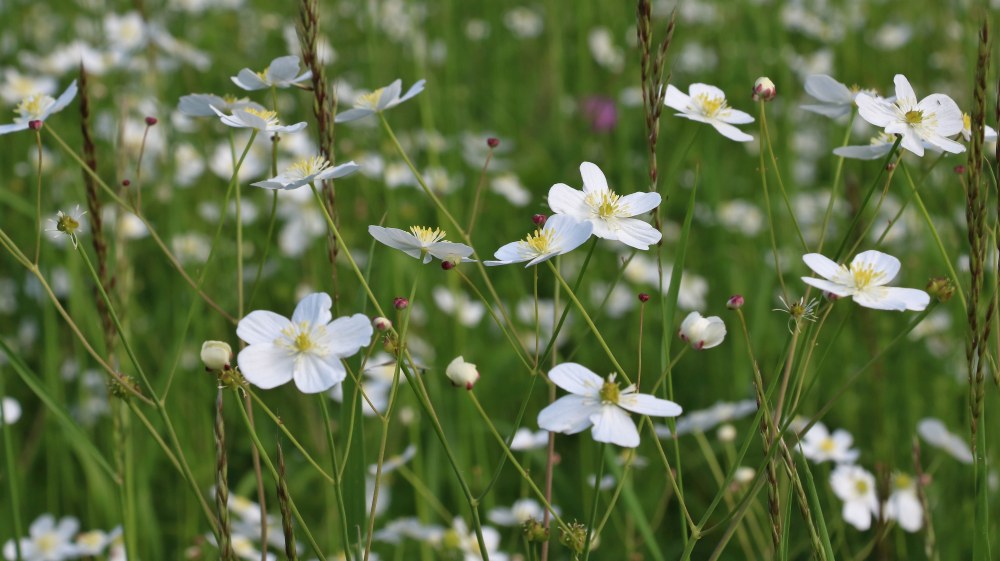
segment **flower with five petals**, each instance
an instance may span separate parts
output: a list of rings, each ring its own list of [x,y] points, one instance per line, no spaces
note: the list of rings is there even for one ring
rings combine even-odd
[[[926,308],[930,300],[929,296],[924,290],[884,286],[895,278],[900,268],[900,261],[892,256],[873,249],[859,254],[851,261],[849,266],[840,265],[820,254],[814,253],[804,255],[803,260],[813,271],[825,278],[802,277],[803,282],[839,297],[851,296],[858,305],[874,309],[902,311],[907,310],[920,311]]]
[[[285,88],[311,78],[312,74],[311,70],[297,76],[299,69],[299,57],[292,55],[275,58],[264,71],[255,72],[248,68],[242,69],[237,76],[231,77],[232,82],[244,90],[253,91],[274,87],[279,88]]]
[[[469,256],[474,252],[473,248],[467,245],[443,240],[446,234],[443,230],[419,226],[410,227],[410,233],[399,229],[370,225],[368,231],[378,241],[392,248],[401,250],[408,255],[421,260],[425,264],[430,262],[433,257],[445,261],[468,261]]]
[[[961,133],[963,129],[963,114],[952,98],[943,94],[932,94],[918,101],[915,93],[905,76],[898,74],[894,77],[896,95],[895,102],[863,92],[857,94],[855,101],[859,109],[860,116],[873,125],[884,128],[886,134],[898,134],[902,136],[901,146],[918,156],[924,156],[924,142],[949,153],[960,153],[965,151],[965,147],[956,141],[947,138]]]
[[[724,92],[717,87],[701,83],[694,83],[689,86],[689,94],[685,94],[672,85],[668,85],[664,98],[664,104],[669,107],[678,111],[677,116],[712,125],[720,134],[734,141],[745,142],[752,140],[752,136],[737,129],[733,124],[746,124],[754,121],[753,117],[746,113],[732,108],[728,105]]]
[[[56,99],[44,94],[34,94],[22,100],[14,110],[18,115],[11,124],[0,125],[0,135],[28,129],[31,122],[36,121],[42,122],[55,113],[65,108],[74,98],[78,90],[75,79],[60,96]]]
[[[406,101],[423,91],[426,81],[422,79],[413,84],[405,94],[401,95],[401,80],[397,79],[389,85],[358,97],[354,103],[354,107],[336,115],[335,122],[348,122],[358,120],[373,114],[380,113]]]

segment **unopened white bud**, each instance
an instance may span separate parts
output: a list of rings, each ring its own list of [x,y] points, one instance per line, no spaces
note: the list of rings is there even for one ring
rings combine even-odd
[[[446,374],[455,386],[463,386],[470,391],[480,376],[475,365],[471,363],[465,362],[463,356],[458,356],[446,367]]]
[[[382,332],[387,331],[392,328],[392,322],[387,318],[380,316],[373,319],[372,324],[375,329]]]
[[[721,318],[714,316],[706,318],[697,312],[691,312],[682,323],[678,334],[681,339],[688,343],[696,350],[708,349],[721,344],[725,337],[726,333],[725,325]]]
[[[735,427],[731,424],[727,423],[719,427],[717,433],[717,437],[720,442],[727,443],[732,442],[736,439],[737,435],[737,431]]]
[[[773,100],[776,96],[776,86],[768,77],[760,77],[755,82],[753,89],[752,99],[755,101],[763,101],[767,102]]]
[[[218,371],[229,370],[232,357],[232,350],[228,343],[221,341],[210,341],[204,341],[201,351],[201,359],[207,369],[211,371]]]

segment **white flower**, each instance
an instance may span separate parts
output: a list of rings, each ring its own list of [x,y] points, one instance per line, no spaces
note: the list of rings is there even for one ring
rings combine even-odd
[[[68,214],[58,210],[55,219],[49,219],[50,227],[46,228],[53,239],[58,239],[64,236],[68,236],[75,249],[78,244],[78,233],[83,226],[82,217],[86,213],[77,205]]]
[[[872,137],[868,145],[853,145],[838,147],[833,150],[834,154],[844,158],[866,160],[873,160],[885,158],[892,149],[896,139],[895,136],[880,131],[876,136]]]
[[[905,310],[920,311],[926,308],[930,300],[929,295],[922,290],[884,286],[895,278],[900,268],[900,261],[894,257],[875,250],[869,250],[856,255],[849,267],[839,265],[822,255],[814,253],[804,255],[803,260],[812,270],[827,280],[806,277],[802,277],[803,282],[839,297],[852,296],[855,302],[862,306],[874,309],[901,311]]]
[[[845,521],[860,530],[867,530],[871,525],[872,516],[877,517],[879,512],[879,503],[876,495],[875,478],[871,473],[859,466],[845,464],[837,466],[831,474],[830,482],[835,494],[844,502],[842,514]]]
[[[213,117],[217,114],[214,108],[225,113],[250,108],[260,112],[265,111],[264,107],[246,98],[237,98],[233,96],[227,96],[223,97],[212,94],[190,94],[181,97],[177,108],[182,114],[194,117]]]
[[[361,388],[368,399],[361,398],[362,406],[362,413],[367,416],[374,416],[378,413],[386,411],[388,404],[396,369],[396,360],[385,353],[378,353],[369,359],[363,372],[364,376],[361,381]],[[343,385],[337,384],[328,393],[333,400],[343,402]],[[406,383],[406,378],[400,373],[399,383]]]
[[[712,125],[720,134],[734,141],[743,142],[750,141],[754,138],[731,125],[751,123],[755,119],[746,113],[732,108],[728,106],[724,92],[717,87],[701,83],[694,83],[689,86],[689,95],[685,94],[672,85],[668,85],[664,100],[665,105],[678,111],[677,116]]]
[[[702,350],[712,348],[722,343],[726,334],[725,324],[719,316],[703,317],[699,312],[693,311],[688,314],[681,324],[678,335],[684,341],[689,343],[696,350]]]
[[[440,545],[447,549],[458,550],[461,554],[463,561],[480,561],[485,558],[481,551],[476,533],[470,530],[462,518],[456,517],[450,529],[444,531],[439,537]],[[492,527],[484,526],[482,530],[483,541],[487,549],[486,553],[491,561],[508,561],[509,557],[498,549],[501,542],[499,532]]]
[[[851,448],[854,439],[846,430],[838,429],[831,435],[824,423],[817,422],[807,432],[800,443],[802,454],[807,458],[817,463],[821,463],[825,461],[833,461],[839,464],[853,464],[859,456],[859,451]]]
[[[901,528],[908,532],[916,532],[920,530],[923,524],[923,508],[917,493],[916,481],[907,474],[895,473],[892,479],[892,491],[885,504],[885,515],[887,519],[896,520]]]
[[[463,386],[470,391],[480,376],[475,364],[466,362],[462,356],[458,356],[450,362],[446,369],[446,374],[455,386]]]
[[[545,430],[567,434],[576,434],[592,426],[592,435],[595,441],[616,444],[620,446],[633,448],[639,445],[639,434],[635,424],[625,411],[629,411],[644,415],[674,417],[681,414],[682,409],[678,404],[646,394],[637,393],[634,385],[620,390],[613,373],[606,380],[577,363],[563,363],[550,370],[548,376],[552,382],[570,393],[546,407],[538,414],[538,426]]]
[[[455,316],[461,326],[474,327],[480,322],[486,311],[485,305],[481,301],[472,299],[464,291],[453,291],[443,286],[435,286],[432,290],[433,299],[440,310],[444,313]]]
[[[473,248],[463,244],[451,242],[444,240],[446,233],[438,229],[432,229],[420,226],[412,226],[409,233],[399,229],[371,225],[368,229],[369,233],[378,241],[392,248],[401,250],[408,255],[421,260],[425,264],[430,262],[432,257],[445,260],[467,261],[469,256],[474,252]]]
[[[204,342],[201,351],[200,356],[202,361],[208,370],[213,371],[229,370],[232,357],[232,350],[229,344],[225,342],[209,340]]]
[[[7,396],[0,398],[0,406],[2,406],[2,415],[0,415],[0,426],[13,424],[19,420],[22,413],[22,409],[19,402],[13,398]]]
[[[707,408],[686,413],[683,418],[676,420],[676,435],[680,436],[692,433],[705,433],[721,423],[736,420],[756,413],[757,405],[755,399],[748,399],[737,402],[718,402]],[[658,438],[670,438],[674,436],[668,427],[664,425],[654,425]]]
[[[307,295],[297,306],[290,320],[271,311],[254,311],[239,321],[236,334],[250,345],[238,354],[238,363],[242,373],[249,382],[263,389],[271,389],[292,380],[301,392],[308,393],[321,392],[342,381],[347,374],[340,360],[351,356],[370,342],[373,332],[370,320],[363,313],[339,318],[331,322],[331,297],[324,292]]]
[[[0,135],[28,129],[30,121],[44,121],[51,115],[65,108],[75,97],[78,90],[75,79],[60,96],[56,99],[44,94],[35,94],[25,98],[16,106],[15,111],[18,115],[12,124],[0,125]]]
[[[963,113],[963,126],[961,134],[966,143],[971,141],[971,116],[967,113]],[[996,142],[998,138],[998,132],[993,128],[984,124],[984,142]]]
[[[524,451],[542,448],[547,446],[549,432],[542,430],[538,432],[522,427],[515,432],[510,444],[511,450]]]
[[[289,166],[280,174],[272,178],[251,184],[251,185],[269,189],[276,189],[291,190],[318,181],[341,178],[352,174],[360,168],[353,160],[335,167],[330,167],[330,162],[321,156],[314,156],[310,158],[302,159]]]
[[[274,87],[279,88],[285,88],[302,81],[310,79],[312,75],[312,71],[307,71],[297,76],[299,69],[299,57],[292,55],[275,58],[263,72],[255,72],[247,68],[242,69],[237,76],[231,77],[232,82],[244,90],[251,91]]]
[[[57,83],[55,79],[48,76],[25,76],[13,68],[6,68],[3,72],[3,78],[0,84],[0,99],[7,103],[16,103],[27,97],[38,94],[52,95],[56,91]]]
[[[103,554],[104,550],[116,539],[122,534],[122,527],[118,526],[110,532],[105,532],[101,530],[94,530],[77,534],[75,541],[78,556],[97,556]]]
[[[501,247],[495,253],[496,261],[486,261],[485,264],[491,266],[512,264],[528,261],[526,267],[538,264],[555,256],[569,252],[583,244],[591,235],[593,231],[592,223],[578,220],[574,216],[555,214],[547,220],[542,228],[537,229],[523,240],[512,242]]]
[[[945,451],[960,462],[971,465],[975,459],[966,441],[961,436],[951,433],[943,422],[935,418],[924,418],[918,422],[917,429],[918,434],[929,444]]]
[[[267,133],[282,132],[288,133],[300,131],[308,125],[304,122],[284,126],[280,124],[276,112],[267,110],[259,110],[250,106],[233,110],[231,115],[227,115],[212,105],[212,110],[218,115],[223,123],[233,128],[250,128]]]
[[[602,239],[616,240],[636,249],[646,250],[651,245],[659,242],[662,234],[644,221],[632,218],[655,209],[662,202],[659,194],[650,192],[634,193],[623,197],[610,190],[605,176],[598,166],[589,162],[585,162],[580,165],[580,170],[583,181],[583,191],[577,190],[561,183],[552,186],[548,195],[548,204],[555,213],[569,215],[580,220],[589,221],[593,226],[593,234]]]
[[[497,507],[490,510],[487,515],[488,519],[495,524],[502,526],[520,526],[531,520],[541,521],[544,515],[544,508],[536,501],[529,498],[516,500],[510,508],[502,507]]]
[[[60,561],[77,557],[79,553],[72,541],[79,528],[79,523],[77,519],[72,517],[61,518],[57,524],[54,517],[50,514],[44,514],[35,520],[29,528],[29,537],[19,539],[22,560],[27,561]],[[15,542],[11,539],[4,544],[3,551],[4,557],[9,560],[14,560],[16,556]]]
[[[420,80],[413,84],[407,92],[401,96],[401,80],[397,79],[389,85],[358,97],[355,101],[353,108],[336,115],[335,122],[351,122],[387,110],[408,100],[423,91],[426,80]]]
[[[808,94],[822,103],[820,104],[801,105],[801,109],[833,118],[849,114],[853,110],[855,98],[859,90],[849,88],[844,84],[825,74],[815,74],[807,77],[805,81],[805,89]]]
[[[906,78],[898,73],[894,78],[896,93],[895,103],[863,92],[857,94],[855,100],[862,118],[875,126],[883,127],[888,134],[898,134],[902,136],[901,146],[919,156],[924,156],[924,141],[941,150],[952,153],[960,153],[965,151],[965,147],[957,142],[946,138],[960,133],[963,128],[962,112],[951,98],[943,94],[933,94],[918,102],[915,94]]]

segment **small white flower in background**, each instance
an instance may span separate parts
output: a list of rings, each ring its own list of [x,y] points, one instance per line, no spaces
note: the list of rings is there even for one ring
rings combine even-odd
[[[524,451],[543,448],[547,446],[549,433],[545,430],[535,431],[522,427],[515,432],[510,444],[511,450]]]
[[[55,518],[50,514],[42,514],[29,526],[29,537],[19,539],[21,557],[27,561],[60,561],[77,557],[77,550],[73,542],[73,538],[79,529],[79,521],[73,517],[63,517],[57,524]],[[3,554],[6,559],[11,560],[16,558],[15,540],[11,539],[4,544]]]
[[[95,556],[102,555],[107,548],[122,534],[122,527],[118,526],[109,532],[105,532],[101,530],[94,530],[81,533],[76,536],[75,543],[77,552],[77,556]]]
[[[918,422],[917,431],[921,438],[929,444],[944,451],[962,463],[973,464],[974,458],[968,443],[961,436],[951,433],[940,419],[933,418],[924,418]]]
[[[533,499],[527,498],[516,500],[511,507],[497,507],[492,509],[488,512],[487,517],[493,523],[501,526],[518,527],[531,520],[541,521],[544,515],[544,509],[538,502]]]
[[[538,264],[555,256],[564,254],[577,248],[587,240],[593,232],[592,222],[582,221],[573,216],[556,214],[547,220],[542,228],[537,229],[523,240],[512,242],[504,245],[495,252],[496,261],[486,261],[485,264],[489,266],[505,265],[527,261],[526,267]]]
[[[884,286],[896,277],[900,268],[900,261],[894,257],[876,250],[869,250],[856,255],[849,267],[840,265],[820,254],[814,253],[804,255],[803,260],[813,271],[825,279],[802,277],[803,282],[839,297],[851,296],[855,302],[862,306],[874,309],[902,311],[906,310],[919,311],[924,310],[930,302],[929,296],[924,290]]]
[[[215,117],[217,114],[214,108],[225,113],[230,113],[238,110],[251,109],[261,112],[265,110],[263,106],[246,98],[239,98],[229,95],[223,97],[212,94],[190,94],[181,97],[178,106],[178,111],[185,115],[193,117]]]
[[[398,79],[387,86],[357,97],[354,102],[354,107],[336,115],[335,122],[351,122],[387,110],[410,99],[423,91],[426,81],[422,79],[413,84],[405,94],[401,95],[402,81]]]
[[[247,68],[242,69],[237,76],[230,77],[233,83],[244,90],[251,91],[274,87],[279,88],[285,88],[311,78],[313,72],[307,71],[298,75],[300,63],[299,57],[292,55],[275,58],[264,71],[255,72]]]
[[[406,447],[403,452],[399,454],[385,458],[381,471],[383,475],[390,473],[403,466],[415,457],[417,453],[417,447],[411,444]],[[368,473],[373,476],[378,472],[378,468],[377,464],[370,464],[368,467]]]
[[[866,160],[873,160],[885,158],[889,153],[895,143],[896,137],[880,131],[876,136],[872,137],[868,145],[851,145],[838,147],[833,150],[834,154],[844,158]]]
[[[368,229],[370,235],[378,241],[392,248],[400,250],[410,256],[421,260],[425,264],[431,261],[432,257],[445,261],[468,261],[474,250],[468,245],[443,240],[446,234],[443,230],[419,226],[412,226],[409,232],[398,229],[371,225]]]
[[[682,413],[682,408],[674,402],[657,398],[651,395],[638,393],[634,385],[620,389],[613,373],[606,380],[581,365],[574,363],[563,363],[550,370],[548,376],[553,383],[570,393],[546,407],[538,414],[538,426],[545,430],[567,434],[576,434],[592,426],[593,440],[632,448],[637,447],[640,441],[637,427],[626,411],[652,416],[675,417]]]
[[[450,362],[446,369],[446,374],[455,386],[464,387],[470,391],[480,376],[475,364],[466,362],[462,356],[458,356]]]
[[[269,179],[253,183],[251,185],[267,189],[276,189],[291,190],[315,182],[330,179],[338,179],[352,174],[360,168],[353,160],[330,168],[330,162],[321,156],[314,156],[310,158],[301,159],[288,167],[278,175]]]
[[[54,78],[46,76],[25,76],[13,68],[6,68],[3,72],[3,77],[0,81],[0,97],[4,102],[14,104],[25,98],[38,94],[51,95],[55,93],[58,84]]]
[[[694,83],[689,86],[689,94],[685,94],[672,85],[668,85],[664,100],[665,105],[678,111],[675,115],[692,120],[709,124],[725,137],[738,142],[747,142],[753,140],[752,136],[737,129],[733,124],[744,124],[753,122],[754,118],[747,113],[729,107],[724,92],[717,87],[701,83]]]
[[[56,99],[44,94],[37,93],[24,98],[15,109],[17,116],[11,124],[0,125],[0,135],[28,129],[30,123],[35,121],[43,122],[51,115],[65,108],[75,97],[78,90],[75,79],[60,96]]]
[[[466,327],[474,327],[480,322],[486,311],[485,305],[481,301],[472,299],[466,292],[457,290],[453,291],[443,286],[435,286],[432,290],[433,299],[440,310],[447,314],[455,316],[459,323]]]
[[[238,364],[243,375],[250,383],[263,389],[271,389],[292,380],[301,392],[316,393],[329,389],[346,378],[346,371],[340,360],[352,356],[371,341],[373,329],[368,317],[361,313],[331,321],[331,297],[323,292],[307,295],[297,306],[290,320],[271,311],[254,311],[239,321],[236,334],[250,345],[238,354]]]
[[[552,186],[548,195],[548,204],[555,213],[568,215],[580,220],[589,221],[593,226],[593,234],[601,239],[616,240],[636,249],[645,250],[651,245],[659,242],[662,234],[648,223],[632,217],[646,213],[656,208],[662,202],[659,193],[643,192],[621,196],[610,189],[605,175],[596,164],[584,162],[579,166],[583,182],[582,192],[561,183]]]
[[[718,402],[707,408],[688,412],[676,422],[676,436],[694,433],[704,433],[724,422],[733,421],[756,413],[757,405],[755,399],[748,399],[736,402]],[[670,438],[674,435],[667,426],[656,424],[654,428],[659,438]]]
[[[494,177],[490,180],[490,189],[504,198],[513,205],[517,207],[523,207],[530,203],[531,199],[531,193],[525,189],[517,175],[508,172],[499,174]]]
[[[756,477],[756,471],[753,467],[745,466],[739,466],[734,473],[733,481],[740,484],[748,484]]]
[[[230,346],[227,342],[210,340],[203,343],[200,354],[201,359],[207,370],[212,371],[218,371],[229,370],[233,354]]]
[[[60,210],[54,219],[49,219],[50,227],[46,229],[55,240],[63,236],[68,236],[75,249],[78,244],[78,233],[83,225],[82,220],[82,216],[87,213],[81,210],[77,204],[71,212],[65,213]]]
[[[857,94],[855,101],[858,106],[860,116],[873,125],[884,128],[887,134],[898,134],[902,136],[901,146],[918,156],[923,156],[925,142],[941,150],[952,153],[960,153],[965,151],[965,147],[957,142],[946,138],[960,133],[963,128],[962,112],[951,98],[943,94],[931,94],[918,102],[915,93],[903,74],[897,74],[894,78],[897,98],[894,102],[862,92]]]
[[[231,115],[227,115],[212,105],[212,109],[225,125],[235,128],[249,128],[268,133],[281,132],[288,133],[300,131],[307,126],[307,122],[301,122],[291,125],[280,125],[276,112],[268,110],[259,110],[250,106],[233,110]]]
[[[802,454],[807,458],[817,463],[832,461],[838,464],[853,464],[859,456],[859,451],[851,448],[854,439],[846,430],[838,429],[831,434],[823,423],[816,422],[804,436],[800,444]]]
[[[885,504],[885,515],[887,519],[897,521],[900,527],[911,533],[919,531],[923,525],[923,508],[917,492],[917,482],[907,474],[901,473],[895,473],[892,478],[891,486],[892,490]]]
[[[681,324],[678,334],[683,341],[687,342],[696,350],[702,350],[712,348],[722,343],[726,334],[726,326],[719,316],[703,317],[700,313],[695,311],[688,314]]]
[[[367,360],[361,381],[361,388],[367,398],[361,397],[362,413],[367,416],[372,416],[387,410],[390,395],[396,370],[396,360],[386,353],[379,352]],[[329,392],[330,397],[338,402],[343,402],[343,388],[342,384],[336,384]],[[400,372],[399,383],[406,383],[406,378]]]
[[[525,6],[516,6],[504,14],[504,24],[515,36],[521,39],[533,38],[539,36],[544,28],[544,20],[540,13]]]
[[[486,526],[482,527],[482,535],[487,552],[481,552],[476,532],[470,530],[462,518],[456,517],[453,521],[452,527],[444,531],[438,538],[438,545],[447,550],[456,550],[460,552],[463,561],[480,561],[485,558],[485,553],[491,561],[509,561],[508,555],[498,550],[502,541],[499,532],[494,528]]]
[[[0,426],[6,425],[10,425],[16,422],[20,419],[22,413],[22,409],[19,402],[13,398],[7,396],[0,398],[0,404],[3,410],[0,416]]]
[[[842,514],[845,521],[860,530],[870,529],[872,516],[878,518],[879,508],[879,502],[876,494],[875,479],[871,473],[859,466],[842,464],[836,467],[831,474],[830,482],[835,494],[844,502]]]
[[[856,87],[850,89],[844,84],[825,74],[814,74],[807,77],[805,81],[805,89],[808,94],[822,103],[802,105],[801,108],[807,111],[834,118],[849,114],[854,109],[855,99],[860,90]],[[875,95],[874,90],[865,90],[868,94]]]
[[[425,525],[414,517],[397,519],[388,523],[382,528],[372,535],[375,540],[394,544],[398,544],[407,538],[422,542],[426,542],[439,541],[445,530],[439,526],[433,525]]]
[[[605,474],[598,481],[597,474],[591,473],[586,478],[588,485],[600,491],[607,491],[613,489],[617,482],[615,476],[610,474]]]
[[[971,142],[971,116],[967,113],[963,113],[963,127],[961,133],[963,139],[967,142]],[[997,141],[998,137],[998,134],[996,130],[988,125],[984,125],[984,140],[986,143]]]

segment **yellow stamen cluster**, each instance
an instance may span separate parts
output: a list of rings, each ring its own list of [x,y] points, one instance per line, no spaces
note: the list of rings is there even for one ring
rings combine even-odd
[[[614,217],[618,215],[620,210],[619,199],[621,197],[612,191],[603,191],[589,194],[585,199],[585,203],[593,209],[600,218],[605,219]]]
[[[316,156],[300,160],[288,167],[287,174],[299,178],[305,178],[319,173],[326,169],[330,164],[323,156]]]
[[[59,211],[57,214],[56,225],[57,230],[66,234],[73,235],[80,226],[79,221],[71,215]]]
[[[609,379],[603,384],[599,393],[602,403],[618,404],[620,397],[620,390],[617,383],[613,379]]]
[[[858,495],[866,495],[869,490],[869,485],[865,480],[859,479],[855,481],[855,489]]]
[[[919,110],[910,110],[905,113],[904,118],[907,124],[912,125],[917,125],[921,123],[924,118],[923,111]]]
[[[55,100],[49,96],[41,94],[36,94],[22,100],[16,107],[15,112],[25,118],[34,119],[40,118],[47,108],[54,104]]]
[[[255,73],[262,81],[267,82],[268,82],[268,78],[266,70],[262,71],[255,72]]]
[[[963,129],[966,130],[970,130],[971,132],[971,118],[969,113],[963,113]]]
[[[707,117],[713,117],[728,108],[725,97],[711,97],[707,94],[703,93],[695,96],[696,103],[701,113]]]
[[[873,266],[869,264],[852,264],[850,268],[850,272],[853,278],[855,288],[858,290],[863,290],[874,283],[884,284],[880,282],[883,276],[883,272],[875,270]]]
[[[425,245],[437,242],[443,240],[447,234],[438,228],[432,229],[428,227],[418,226],[412,226],[410,229],[411,233],[423,244]]]
[[[529,235],[521,242],[538,254],[544,254],[550,252],[554,245],[554,232],[550,229],[540,229]]]
[[[821,450],[828,453],[834,451],[835,447],[835,441],[831,438],[826,438],[821,442],[819,446]]]
[[[38,551],[44,554],[54,553],[58,544],[58,536],[53,533],[47,533],[36,538],[36,546]]]
[[[358,96],[355,102],[355,107],[365,109],[375,109],[382,94],[384,88],[379,88],[369,93]]]
[[[905,474],[897,474],[893,480],[893,486],[897,489],[908,489],[912,487],[914,483],[912,478]]]
[[[277,114],[275,111],[265,110],[258,110],[252,107],[248,107],[242,110],[247,113],[253,115],[260,118],[265,121],[269,124],[277,124],[278,122]]]

